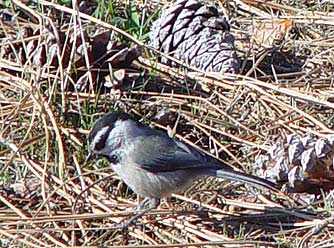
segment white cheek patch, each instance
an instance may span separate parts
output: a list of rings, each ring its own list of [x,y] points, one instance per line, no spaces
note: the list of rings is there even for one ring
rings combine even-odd
[[[100,143],[102,138],[105,137],[106,133],[108,132],[109,128],[107,125],[106,127],[103,127],[100,131],[99,130],[96,134],[90,146],[92,150],[96,150],[95,149],[97,145],[97,143],[100,148],[101,146],[102,145],[98,143]],[[103,144],[102,148],[104,146]],[[105,142],[104,140],[103,142]]]

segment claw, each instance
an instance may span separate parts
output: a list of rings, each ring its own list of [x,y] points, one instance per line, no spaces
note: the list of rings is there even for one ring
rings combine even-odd
[[[157,207],[160,203],[160,199],[150,198],[146,197],[135,209],[135,213],[127,219],[126,219],[119,223],[114,225],[113,228],[117,228],[121,229],[125,228],[135,220],[140,217],[144,215],[146,213]],[[138,208],[142,208],[143,206],[147,201],[150,201],[149,207],[145,209],[139,210],[138,209]]]

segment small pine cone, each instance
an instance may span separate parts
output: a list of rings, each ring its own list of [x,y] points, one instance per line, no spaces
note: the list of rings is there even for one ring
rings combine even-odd
[[[30,202],[32,202],[41,197],[41,183],[39,179],[33,178],[26,178],[14,183],[8,183],[0,182],[0,194],[4,197],[11,200],[15,199],[18,203],[22,199],[24,203],[28,198]]]
[[[275,144],[274,143],[265,155],[259,155],[255,160],[255,168],[256,166],[258,176],[266,178],[280,184],[289,192],[300,192],[314,193],[318,194],[322,190],[326,191],[334,189],[334,167],[333,163],[334,157],[334,136],[330,135],[325,138],[315,138],[312,134],[307,134],[301,137],[296,134],[291,134],[286,139],[277,141]]]
[[[154,22],[150,33],[151,45],[154,48],[170,55],[177,59],[182,61],[189,65],[196,67],[205,71],[220,72],[238,72],[239,68],[239,63],[236,55],[234,43],[234,37],[230,32],[230,27],[226,18],[220,16],[216,7],[212,5],[206,5],[198,0],[178,0],[171,6],[163,11],[159,19]],[[162,58],[162,62],[168,64],[175,65],[175,63],[170,63],[166,58]]]

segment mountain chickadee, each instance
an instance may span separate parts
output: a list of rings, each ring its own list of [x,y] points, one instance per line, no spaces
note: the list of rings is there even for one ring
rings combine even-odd
[[[202,176],[216,176],[248,183],[256,186],[266,188],[273,191],[279,192],[275,187],[274,183],[261,178],[236,171],[228,165],[198,150],[193,147],[175,139],[171,138],[164,133],[153,129],[132,119],[130,116],[124,113],[111,112],[104,115],[95,122],[89,134],[89,154],[86,160],[87,161],[95,155],[100,155],[106,158],[110,163],[112,168],[127,185],[136,193],[146,198],[136,207],[134,215],[127,220],[118,225],[118,227],[125,227],[134,220],[149,211],[158,206],[161,198],[170,196],[173,193],[181,192],[187,188],[192,182]],[[149,207],[142,210],[146,202],[149,202]]]

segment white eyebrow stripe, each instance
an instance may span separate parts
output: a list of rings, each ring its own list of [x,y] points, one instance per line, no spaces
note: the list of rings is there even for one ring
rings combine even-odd
[[[107,125],[106,127],[103,127],[100,131],[99,130],[96,134],[93,140],[92,141],[91,145],[90,145],[92,150],[96,150],[95,149],[96,144],[100,141],[102,136],[105,135],[106,131],[107,133],[109,128]]]

